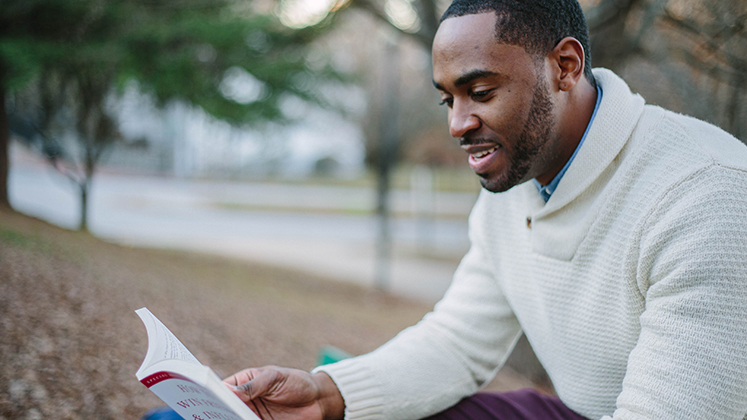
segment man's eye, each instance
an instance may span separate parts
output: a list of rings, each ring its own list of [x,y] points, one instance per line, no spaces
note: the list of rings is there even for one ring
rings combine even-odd
[[[453,98],[443,98],[439,104],[440,105],[446,105],[450,107],[451,107],[453,102]]]
[[[475,91],[471,93],[471,97],[475,100],[480,101],[486,99],[491,92],[493,90],[486,90],[484,91]]]

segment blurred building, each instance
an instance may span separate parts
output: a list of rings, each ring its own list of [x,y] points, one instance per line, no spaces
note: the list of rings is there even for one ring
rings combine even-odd
[[[283,111],[295,121],[286,125],[264,124],[260,127],[236,127],[213,118],[200,109],[177,101],[159,110],[153,101],[134,87],[127,90],[116,106],[123,141],[118,143],[105,158],[104,165],[126,169],[185,177],[215,177],[234,178],[263,176],[300,177],[315,175],[327,175],[349,177],[360,175],[364,170],[365,147],[362,129],[356,124],[341,117],[338,113],[307,104],[288,102]]]

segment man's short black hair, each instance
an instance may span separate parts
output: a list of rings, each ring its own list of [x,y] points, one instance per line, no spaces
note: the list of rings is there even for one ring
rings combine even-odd
[[[591,69],[591,59],[589,43],[588,27],[582,10],[577,0],[454,0],[441,18],[441,22],[448,18],[494,11],[497,17],[496,26],[496,37],[499,42],[523,47],[528,53],[546,55],[564,38],[569,36],[578,40],[583,47],[585,58],[584,74],[592,85],[596,85]]]

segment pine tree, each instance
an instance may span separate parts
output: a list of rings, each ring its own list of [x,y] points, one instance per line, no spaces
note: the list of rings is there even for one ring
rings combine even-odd
[[[311,101],[322,102],[305,80],[335,77],[327,68],[312,70],[307,64],[305,47],[329,26],[329,21],[299,31],[283,27],[273,16],[257,14],[244,2],[225,0],[5,0],[0,8],[0,163],[0,205],[8,206],[7,192],[9,124],[5,100],[12,91],[32,98],[33,112],[25,109],[26,124],[44,142],[47,158],[79,185],[82,208],[81,229],[87,229],[86,212],[89,186],[97,164],[103,155],[118,138],[116,125],[106,106],[106,97],[123,89],[126,83],[135,80],[142,91],[151,93],[161,106],[172,100],[183,100],[200,107],[215,117],[234,123],[245,123],[283,119],[278,103],[282,95],[289,94]],[[262,96],[249,103],[241,103],[222,94],[220,86],[227,72],[238,70],[249,73],[262,84]],[[62,131],[73,132],[79,144],[80,155],[60,147],[56,139]]]

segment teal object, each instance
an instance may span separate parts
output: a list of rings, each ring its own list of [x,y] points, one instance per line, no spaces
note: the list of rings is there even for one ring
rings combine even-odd
[[[319,366],[333,363],[352,357],[352,355],[334,346],[324,346],[319,350],[317,360],[317,366]]]

